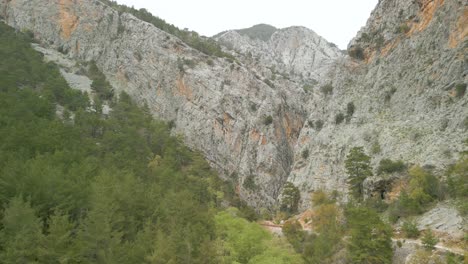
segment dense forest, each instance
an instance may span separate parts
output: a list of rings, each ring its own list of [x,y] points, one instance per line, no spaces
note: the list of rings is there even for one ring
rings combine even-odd
[[[168,125],[162,122],[154,121],[146,109],[137,107],[127,94],[122,94],[117,98],[110,93],[99,94],[98,84],[107,85],[100,74],[91,74],[95,82],[92,86],[96,93],[94,101],[107,100],[112,107],[111,115],[105,116],[101,110],[102,104],[91,103],[86,94],[70,89],[54,63],[44,63],[41,55],[30,47],[30,34],[17,32],[2,23],[0,28],[0,258],[2,263],[301,263],[301,259],[285,242],[273,237],[258,225],[243,218],[255,216],[239,200],[228,185],[220,180],[200,154],[185,147],[180,138],[171,136]],[[226,208],[226,203],[238,206],[240,210]]]

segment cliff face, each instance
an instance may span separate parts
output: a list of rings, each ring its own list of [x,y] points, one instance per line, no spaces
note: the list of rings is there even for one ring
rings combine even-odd
[[[306,115],[304,93],[298,85],[288,80],[279,78],[266,84],[264,77],[240,63],[232,63],[224,59],[209,57],[189,47],[179,39],[125,13],[121,14],[98,1],[90,0],[62,0],[58,1],[28,0],[2,1],[0,5],[1,15],[8,24],[20,30],[30,30],[43,46],[60,50],[69,58],[78,61],[95,61],[117,91],[125,91],[142,105],[146,104],[155,117],[175,122],[174,133],[182,134],[187,144],[204,153],[207,158],[224,176],[235,182],[242,197],[255,207],[273,205],[289,173],[293,160],[293,149]]]
[[[338,48],[321,37],[311,30],[303,27],[291,27],[283,29],[278,29],[268,38],[263,36],[258,38],[242,33],[250,29],[240,30],[232,30],[217,35],[216,38],[220,43],[243,56],[243,61],[253,61],[257,64],[267,67],[280,74],[285,75],[299,82],[308,83],[314,83],[323,78],[328,71],[335,60],[343,56],[343,54]]]
[[[207,56],[189,47],[179,39],[125,13],[121,14],[96,0],[0,0],[0,16],[10,25],[20,30],[30,30],[43,46],[63,51],[70,60],[81,61],[94,60],[118,91],[125,91],[142,105],[146,104],[155,116],[175,123],[174,133],[182,133],[187,144],[203,152],[222,175],[237,184],[242,198],[257,208],[274,205],[287,179],[300,188],[305,206],[310,193],[318,189],[347,191],[343,162],[349,149],[355,146],[364,146],[376,165],[382,158],[401,159],[408,162],[435,166],[440,169],[454,161],[463,147],[461,141],[468,137],[468,97],[463,90],[467,82],[467,25],[468,9],[462,0],[381,0],[366,25],[351,43],[349,49],[351,57],[345,56],[336,48],[307,28],[295,27],[275,31],[268,40],[252,38],[235,31],[224,32],[215,38],[238,57],[239,63]],[[354,107],[353,111],[347,110],[351,102]],[[341,112],[344,120],[337,124]]]
[[[414,163],[433,166],[441,170],[456,160],[460,151],[464,148],[462,141],[468,137],[468,97],[465,93],[468,78],[467,57],[468,9],[466,2],[453,0],[387,1],[381,0],[365,26],[350,44],[349,51],[351,56],[337,61],[335,66],[321,82],[333,84],[333,93],[326,95],[317,91],[309,104],[310,112],[309,121],[323,120],[324,125],[321,130],[311,126],[312,122],[306,122],[295,149],[295,163],[289,179],[302,189],[305,199],[309,192],[320,189],[347,191],[346,176],[343,163],[350,148],[357,146],[364,146],[366,151],[373,159],[374,168],[382,158],[400,159],[409,164]],[[345,116],[344,121],[338,125],[335,118],[341,113]],[[350,116],[346,110],[351,102],[354,106],[354,113]],[[304,149],[308,149],[310,156],[304,159],[300,154]]]

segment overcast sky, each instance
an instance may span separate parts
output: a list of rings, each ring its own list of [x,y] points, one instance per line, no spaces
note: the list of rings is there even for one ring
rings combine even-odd
[[[209,37],[224,30],[246,28],[259,23],[265,23],[280,28],[292,26],[304,26],[311,29],[331,42],[335,43],[342,49],[346,49],[348,43],[362,26],[364,26],[371,12],[379,0],[285,0],[281,1],[275,0],[236,0],[232,1],[214,0],[117,0],[117,2],[138,8],[145,8],[155,15],[180,28],[187,28]]]

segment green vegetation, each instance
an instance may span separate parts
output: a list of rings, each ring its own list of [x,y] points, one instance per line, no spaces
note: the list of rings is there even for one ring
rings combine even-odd
[[[403,161],[399,160],[400,161],[393,161],[389,159],[382,159],[379,164],[379,166],[377,170],[377,173],[380,175],[384,173],[388,173],[389,174],[397,172],[401,172],[405,170],[406,168],[406,166]]]
[[[455,93],[456,97],[463,97],[465,95],[466,91],[466,87],[467,85],[463,83],[462,83],[455,85]]]
[[[429,171],[424,169],[419,166],[413,166],[409,171],[410,180],[407,187],[403,189],[397,201],[392,204],[390,208],[390,216],[392,221],[396,221],[398,218],[422,213],[432,202],[441,197],[441,193],[440,184],[437,178]]]
[[[200,154],[186,148],[178,137],[173,137],[167,124],[153,120],[147,108],[138,108],[127,94],[121,94],[108,117],[104,117],[98,112],[88,111],[88,97],[70,89],[54,65],[42,63],[42,57],[30,48],[27,37],[0,23],[0,135],[2,139],[0,147],[0,258],[2,263],[219,263],[226,259],[236,258],[237,263],[302,263],[284,244],[274,240],[258,226],[238,217],[234,221],[243,223],[232,226],[219,205],[227,202],[240,207],[239,215],[248,216],[253,215],[234,193],[233,188],[220,180]],[[57,101],[68,109],[60,119],[55,113]],[[268,262],[277,258],[284,261]]]
[[[87,97],[78,91],[64,88],[68,86],[55,65],[51,63],[43,63],[42,56],[30,47],[31,38],[19,32],[12,30],[0,21],[0,92],[7,92],[11,90],[21,89],[27,94],[26,88],[41,90],[41,94],[45,97],[44,100],[50,100],[58,103],[70,110],[87,107],[89,104]],[[46,107],[45,105],[40,108]]]
[[[179,38],[187,44],[193,48],[198,50],[203,53],[207,55],[227,58],[229,60],[235,61],[235,58],[231,55],[222,51],[222,50],[218,43],[213,39],[200,36],[196,32],[192,31],[182,30],[158,17],[154,16],[147,10],[143,8],[138,10],[134,8],[119,4],[115,1],[109,0],[101,0],[101,1],[115,9],[120,13],[128,13],[133,15],[139,19],[149,23],[162,30]]]
[[[347,105],[347,115],[349,118],[352,117],[355,111],[355,106],[353,102],[349,102]]]
[[[340,222],[342,218],[342,215],[339,208],[334,201],[328,198],[324,192],[315,192],[312,198],[315,199],[314,205],[316,205],[314,214],[312,220],[314,224],[314,230],[316,230],[317,234],[305,232],[297,221],[290,221],[286,222],[283,228],[283,232],[288,240],[293,246],[297,253],[301,253],[306,263],[333,263],[332,256],[337,252],[344,247],[341,241],[344,234],[344,230]]]
[[[281,206],[281,210],[283,211],[291,214],[297,212],[298,207],[300,198],[300,192],[298,188],[292,183],[287,181],[283,188],[282,195]]]
[[[348,183],[350,186],[353,195],[357,200],[361,200],[363,195],[363,183],[366,178],[372,175],[372,170],[370,166],[370,157],[364,153],[363,147],[354,147],[349,152],[345,161],[345,168],[348,175],[349,176]]]
[[[223,246],[218,250],[221,250],[222,256],[218,262],[209,262],[212,263],[233,263],[264,264],[271,263],[276,264],[303,263],[300,256],[294,253],[293,250],[288,248],[286,244],[278,239],[274,239],[271,234],[254,223],[251,223],[238,216],[238,209],[231,208],[227,210],[219,213],[215,217],[216,230],[220,239],[218,245]]]
[[[243,185],[246,189],[253,190],[257,189],[257,184],[256,186],[255,180],[253,175],[248,175],[245,179],[243,183]]]
[[[348,49],[348,55],[353,58],[356,59],[360,60],[364,60],[365,58],[364,50],[360,47],[359,46],[355,46]]]
[[[320,87],[320,91],[325,95],[329,95],[333,93],[333,88],[332,84],[327,84],[325,85],[324,85]]]
[[[309,149],[305,148],[307,149],[305,149],[301,152],[301,156],[303,159],[307,159],[309,156]]]
[[[406,34],[407,33],[410,31],[410,27],[405,23],[403,23],[396,29],[396,33]]]
[[[336,200],[329,197],[322,191],[315,191],[311,198],[314,206],[311,218],[313,225],[313,233],[303,231],[299,222],[295,220],[291,220],[286,222],[283,228],[283,232],[288,240],[297,252],[301,253],[306,263],[317,264],[330,263],[335,263],[339,260],[346,259],[351,263],[391,263],[392,257],[392,251],[391,240],[392,230],[390,226],[382,221],[377,213],[372,209],[360,206],[348,205],[344,208],[337,205]]]
[[[459,161],[454,165],[449,168],[447,172],[447,178],[448,192],[458,206],[461,213],[468,216],[468,153],[463,153]]]
[[[324,122],[322,120],[319,120],[315,121],[315,128],[318,132],[319,131],[323,128]]]
[[[390,226],[382,221],[377,213],[365,207],[356,207],[346,210],[346,213],[349,224],[349,233],[350,237],[349,242],[347,245],[348,252],[351,263],[371,263],[376,264],[380,263],[384,264],[391,263],[393,252],[391,242],[392,230]]]
[[[114,92],[112,87],[108,81],[107,80],[104,74],[99,70],[94,61],[92,61],[89,66],[88,70],[88,74],[87,74],[90,79],[93,80],[91,87],[94,91],[100,100],[110,100],[113,98]]]
[[[273,118],[270,114],[269,116],[266,116],[263,121],[263,124],[267,126],[272,124],[273,122]]]
[[[405,221],[402,226],[402,230],[407,238],[418,238],[420,234],[420,232],[417,227],[417,226],[414,222],[406,221]]]
[[[337,125],[342,123],[344,121],[345,117],[343,113],[338,113],[337,115],[336,113],[335,120],[335,124],[337,124]]]
[[[244,29],[236,30],[239,34],[248,36],[249,38],[254,39],[259,39],[264,41],[268,41],[271,37],[278,29],[270,25],[264,24],[259,24],[253,26],[249,28]]]
[[[430,250],[434,249],[435,246],[439,241],[437,237],[435,237],[432,231],[433,230],[429,230],[427,231],[426,231],[421,239],[422,242],[425,248]]]

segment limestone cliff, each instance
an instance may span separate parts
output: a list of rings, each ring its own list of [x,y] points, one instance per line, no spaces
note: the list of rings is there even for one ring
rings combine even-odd
[[[232,30],[218,34],[215,38],[226,47],[238,53],[237,56],[242,58],[246,62],[256,62],[251,64],[254,68],[256,64],[273,69],[273,73],[277,73],[281,75],[285,75],[297,81],[306,84],[313,84],[324,77],[335,60],[343,56],[342,52],[338,48],[321,37],[311,30],[303,27],[291,27],[274,31],[269,37],[261,32],[256,33],[262,37],[255,37],[255,29],[259,26],[255,26],[249,29],[237,30]]]
[[[147,105],[155,117],[175,122],[174,133],[182,134],[190,146],[203,152],[223,176],[236,184],[243,199],[257,208],[275,205],[284,183],[288,180],[300,188],[305,206],[310,193],[317,189],[348,191],[342,162],[352,146],[364,146],[375,164],[382,158],[402,159],[406,162],[432,165],[440,169],[454,161],[463,147],[461,143],[468,135],[468,97],[465,93],[467,81],[467,26],[468,8],[465,1],[449,0],[381,0],[372,14],[367,24],[349,45],[349,57],[309,29],[298,27],[274,30],[258,39],[238,31],[227,31],[215,37],[230,52],[236,55],[237,61],[208,56],[188,46],[180,39],[126,13],[120,13],[97,0],[0,0],[0,16],[10,25],[20,30],[30,30],[43,47],[61,50],[68,59],[79,62],[94,60],[118,91],[125,91],[142,105]]]
[[[204,153],[206,157],[223,176],[230,179],[237,185],[241,196],[253,206],[272,206],[289,174],[293,159],[293,149],[306,115],[304,93],[300,86],[284,78],[265,82],[266,77],[242,64],[215,57],[210,57],[189,47],[179,39],[127,13],[120,13],[99,1],[93,0],[61,0],[57,1],[29,0],[0,0],[0,15],[8,24],[20,30],[29,30],[43,47],[58,49],[69,58],[78,62],[94,60],[116,89],[127,92],[141,105],[147,105],[155,117],[175,122],[174,133],[182,134],[187,144]]]
[[[309,197],[308,193],[318,189],[347,191],[347,186],[343,163],[350,148],[363,145],[367,153],[372,156],[374,167],[382,158],[400,159],[409,164],[414,163],[433,166],[441,171],[456,160],[459,152],[466,148],[462,142],[468,137],[468,97],[465,92],[468,79],[467,57],[468,9],[466,1],[448,0],[421,0],[417,1],[399,0],[381,0],[366,24],[349,46],[349,57],[337,61],[334,68],[321,80],[322,84],[331,84],[332,89],[330,93],[315,92],[309,106],[310,115],[301,132],[295,151],[295,163],[289,179],[302,189],[304,199]],[[318,119],[324,122],[323,129],[314,125]],[[306,148],[310,155],[304,159],[300,154]],[[352,102],[353,112],[347,109]]]

